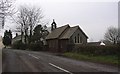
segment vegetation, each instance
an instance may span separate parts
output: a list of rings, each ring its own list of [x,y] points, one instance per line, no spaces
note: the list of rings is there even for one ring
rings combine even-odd
[[[43,43],[45,39],[45,38],[48,34],[50,32],[47,31],[45,26],[42,27],[42,25],[38,25],[34,28],[33,33],[33,34],[31,38],[31,43],[27,44],[22,43],[22,41],[18,41],[14,43],[13,44],[13,48],[20,49],[27,49],[35,51],[45,50],[42,48],[44,47]]]
[[[30,50],[35,50],[33,51],[41,50],[45,50],[43,49],[45,37],[50,33],[46,30],[46,26],[41,27],[43,26],[42,25],[38,25],[34,28],[33,33],[33,34],[31,38],[31,43],[28,45]]]
[[[63,56],[75,59],[80,60],[85,60],[95,62],[107,64],[119,65],[120,65],[119,63],[120,61],[120,59],[118,59],[120,55],[120,51],[119,53],[120,49],[119,50],[120,46],[119,45],[115,45],[113,46],[80,46],[71,51],[63,53]]]
[[[44,26],[42,28],[42,25],[38,25],[34,28],[32,37],[31,40],[32,38],[31,42],[34,43],[35,43],[45,40],[45,38],[49,33],[46,28],[48,27]]]
[[[41,22],[43,17],[42,10],[41,8],[35,7],[25,6],[21,6],[19,10],[16,18],[18,18],[16,20],[19,25],[20,25],[20,29],[22,37],[24,36],[25,38],[25,43],[28,44],[27,39],[28,41],[28,36],[29,38],[29,43],[31,43],[31,39],[33,32],[34,27],[39,24],[41,23],[43,22]],[[29,36],[28,34],[28,30],[30,34]]]
[[[5,46],[5,47],[11,45],[12,39],[12,32],[9,30],[8,32],[7,30],[4,32],[3,43]]]
[[[12,48],[16,49],[20,49],[25,50],[27,47],[27,45],[23,43],[22,43],[21,39],[20,41],[16,41],[16,42],[12,44]]]
[[[104,39],[114,44],[117,44],[120,37],[118,35],[118,28],[113,27],[109,27],[104,36],[106,38]]]
[[[92,55],[88,54],[85,54],[72,52],[67,52],[62,55],[64,56],[75,59],[80,60],[84,60],[94,62],[102,63],[107,64],[118,65],[120,61],[119,59],[118,61],[118,56],[116,55],[104,55],[106,56],[100,55],[94,55],[90,54]]]
[[[11,16],[16,12],[12,12],[14,11],[13,4],[14,1],[12,0],[0,0],[0,14],[2,15],[0,15],[2,18],[2,28],[3,28],[5,24],[5,20],[7,16]]]
[[[42,9],[38,7],[22,6],[21,6],[18,11],[18,12],[15,22],[16,20],[16,22],[20,27],[19,26],[18,31],[22,32],[21,33],[21,41],[18,41],[15,43],[13,45],[14,48],[22,48],[19,46],[21,46],[25,45],[26,47],[26,49],[34,50],[38,50],[39,47],[41,51],[41,48],[42,50],[44,39],[45,41],[45,38],[48,34],[49,32],[45,29],[47,28],[46,25],[47,23],[42,21],[43,17],[44,17],[42,13]],[[22,49],[24,48],[25,49],[23,46]],[[29,33],[31,34],[28,34]]]
[[[120,49],[120,46],[119,45],[105,46],[88,46],[84,45],[86,46],[79,46],[73,50],[71,51],[79,53],[87,54],[92,55],[90,54],[95,55],[104,55],[102,56],[107,55],[116,55],[120,54],[119,50],[120,51],[119,47]]]
[[[43,49],[43,43],[44,42],[40,41],[36,43],[33,43],[29,44],[29,48],[28,46],[29,50],[36,51],[42,51]]]

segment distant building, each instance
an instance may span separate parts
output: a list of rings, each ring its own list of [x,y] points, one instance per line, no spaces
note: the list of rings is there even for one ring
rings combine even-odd
[[[87,45],[92,46],[100,46],[100,43],[102,42],[88,42]]]
[[[100,43],[101,46],[105,46],[105,43],[103,42]]]
[[[12,44],[18,41],[21,41],[22,38],[22,43],[25,43],[25,39],[23,35],[21,38],[21,35],[16,35],[12,40]]]
[[[46,37],[47,44],[49,48],[49,50],[54,51],[63,52],[61,51],[66,51],[69,47],[70,45],[81,44],[86,44],[87,42],[88,37],[79,26],[70,27],[69,25],[64,25],[64,26],[56,28],[55,29],[50,32],[52,33],[48,33],[50,34]]]
[[[107,42],[103,41],[100,41],[96,42],[88,42],[87,45],[92,46],[108,46],[113,45],[111,43],[106,41]]]

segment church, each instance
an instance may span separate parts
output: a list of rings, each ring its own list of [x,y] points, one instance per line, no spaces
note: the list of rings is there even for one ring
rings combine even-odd
[[[79,26],[70,27],[69,24],[67,24],[63,26],[57,28],[57,25],[55,21],[53,20],[52,24],[51,25],[51,34],[50,32],[46,38],[47,43],[49,51],[61,52],[68,51],[72,48],[72,46],[76,45],[77,44],[84,45],[82,44],[87,44],[87,41],[88,37]]]

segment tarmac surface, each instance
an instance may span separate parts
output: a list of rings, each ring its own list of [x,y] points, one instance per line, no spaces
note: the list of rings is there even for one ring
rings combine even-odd
[[[22,50],[7,49],[3,49],[2,53],[3,57],[2,55],[3,60],[2,64],[3,68],[2,66],[2,72],[64,72],[68,74],[72,74],[80,72],[118,72],[118,68],[113,66],[106,65],[95,63],[83,61],[79,61],[63,57],[57,56],[47,53],[38,51],[39,52]]]

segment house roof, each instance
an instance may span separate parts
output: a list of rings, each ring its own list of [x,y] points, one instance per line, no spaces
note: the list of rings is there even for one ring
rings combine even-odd
[[[54,30],[49,34],[48,35],[46,38],[47,39],[54,39],[59,37],[65,30],[66,29],[70,26],[68,25],[67,25],[57,28]]]
[[[11,40],[14,42],[14,41],[18,41],[21,40],[21,35],[19,35],[15,37]]]
[[[57,28],[50,33],[46,38],[47,39],[53,39],[57,38],[62,39],[69,39],[76,30],[78,29],[88,38],[87,36],[82,30],[79,26],[70,27],[69,25],[67,25]]]

